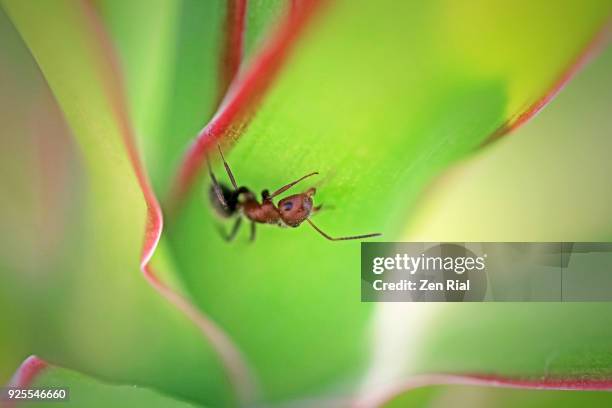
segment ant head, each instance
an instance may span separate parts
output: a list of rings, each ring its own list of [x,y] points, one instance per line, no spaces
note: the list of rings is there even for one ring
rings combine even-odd
[[[310,216],[313,206],[313,202],[312,197],[316,191],[313,187],[304,193],[293,195],[280,200],[277,207],[278,207],[281,219],[287,225],[291,227],[297,227]]]

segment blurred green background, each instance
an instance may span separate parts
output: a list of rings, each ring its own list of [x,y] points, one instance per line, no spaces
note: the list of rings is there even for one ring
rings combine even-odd
[[[612,188],[610,184],[612,52],[606,47],[533,121],[493,144],[481,147],[498,128],[510,122],[541,98],[602,30],[612,11],[609,1],[491,2],[487,1],[379,2],[338,0],[324,3],[296,44],[246,130],[228,136],[227,157],[239,182],[256,190],[276,188],[306,173],[319,170],[316,201],[330,207],[317,216],[317,223],[334,236],[381,230],[384,240],[463,241],[595,241],[612,239]],[[101,29],[116,53],[125,81],[126,114],[134,127],[141,156],[159,199],[164,203],[186,148],[217,109],[220,61],[227,6],[223,1],[168,1],[22,2],[6,0],[0,10],[0,136],[0,381],[5,383],[30,353],[93,378],[53,370],[40,383],[73,383],[73,395],[82,389],[80,405],[89,406],[102,395],[119,397],[127,384],[155,390],[133,396],[135,405],[151,406],[160,393],[175,400],[208,406],[234,406],[239,400],[216,353],[189,319],[149,286],[138,269],[145,222],[145,203],[124,149],[107,74],[110,64],[97,30]],[[236,342],[257,381],[259,402],[281,404],[302,400],[306,406],[346,405],[346,398],[365,396],[422,372],[481,373],[536,381],[544,378],[609,379],[612,374],[611,307],[605,304],[370,305],[359,302],[359,243],[329,243],[306,226],[293,230],[260,226],[256,243],[249,244],[245,230],[232,245],[219,238],[206,196],[208,180],[201,176],[180,213],[165,218],[166,228],[153,264]],[[287,12],[285,1],[250,1],[247,7],[243,75]],[[454,393],[480,407],[507,400],[506,391],[525,401],[565,401],[565,394],[444,387],[443,398],[407,394],[393,405],[442,406]],[[577,393],[565,402],[569,406],[599,406],[606,395]]]

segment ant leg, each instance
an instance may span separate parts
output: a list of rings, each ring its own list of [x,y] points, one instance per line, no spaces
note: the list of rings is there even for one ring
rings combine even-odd
[[[225,199],[221,188],[212,170],[209,157],[207,155],[207,160],[206,158],[209,174],[212,182],[212,186],[216,196],[218,200],[221,204],[226,210],[229,208]]]
[[[238,217],[234,224],[232,229],[228,238],[228,241],[232,241],[236,236],[236,235],[240,228],[242,221],[242,217]]]
[[[272,193],[269,197],[269,199],[270,199],[286,191],[298,183],[311,176],[320,174],[317,172],[312,172],[280,188]]]
[[[341,237],[332,237],[323,231],[318,227],[309,219],[307,217],[306,221],[318,232],[324,237],[329,240],[334,241],[347,240],[362,239],[374,237],[382,235],[381,233],[372,233],[368,234],[351,236]]]
[[[236,191],[238,187],[233,174],[222,152],[220,145],[218,145],[218,149],[222,159],[225,168],[232,185]]]
[[[256,226],[255,222],[251,222],[250,235],[250,240],[252,243],[255,239],[256,233]]]
[[[226,234],[224,229],[219,225],[218,224],[218,229],[220,234],[225,241],[230,242],[236,237],[237,233],[238,232],[241,225],[242,219],[242,217],[238,217],[235,222],[233,226],[229,235]]]

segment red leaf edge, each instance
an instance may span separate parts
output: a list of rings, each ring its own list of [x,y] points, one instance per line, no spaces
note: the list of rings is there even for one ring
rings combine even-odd
[[[271,85],[293,49],[300,35],[324,0],[304,0],[300,2],[292,2],[289,12],[255,55],[251,63],[244,72],[233,80],[219,108],[211,120],[199,133],[186,152],[175,177],[169,199],[168,207],[171,213],[175,212],[184,200],[199,171],[208,151],[220,142],[221,138],[227,135],[238,137],[248,122],[250,115]]]
[[[512,133],[535,117],[548,103],[552,101],[573,78],[578,73],[604,49],[612,37],[612,19],[608,19],[603,26],[585,46],[582,50],[568,65],[561,73],[544,94],[523,111],[516,114],[503,124],[488,137],[481,145],[481,147],[489,144],[508,134]]]
[[[381,407],[400,395],[411,390],[424,387],[443,385],[464,385],[518,389],[545,390],[588,391],[612,391],[612,378],[602,379],[589,379],[569,378],[565,379],[547,378],[537,380],[512,378],[493,375],[465,374],[431,374],[427,375],[418,375],[401,382],[387,386],[356,400],[351,406],[355,408],[362,408]]]
[[[12,377],[7,385],[7,388],[30,388],[39,374],[49,366],[45,361],[34,355],[31,355],[24,360]],[[2,399],[0,402],[4,408],[14,408],[19,400],[10,400]]]

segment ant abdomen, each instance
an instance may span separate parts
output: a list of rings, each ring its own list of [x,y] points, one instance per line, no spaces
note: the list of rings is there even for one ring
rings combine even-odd
[[[235,191],[223,184],[219,183],[220,190],[224,199],[225,203],[221,202],[214,187],[212,185],[209,189],[209,199],[212,206],[216,214],[223,218],[228,218],[234,215],[237,211],[238,200],[238,196]]]

